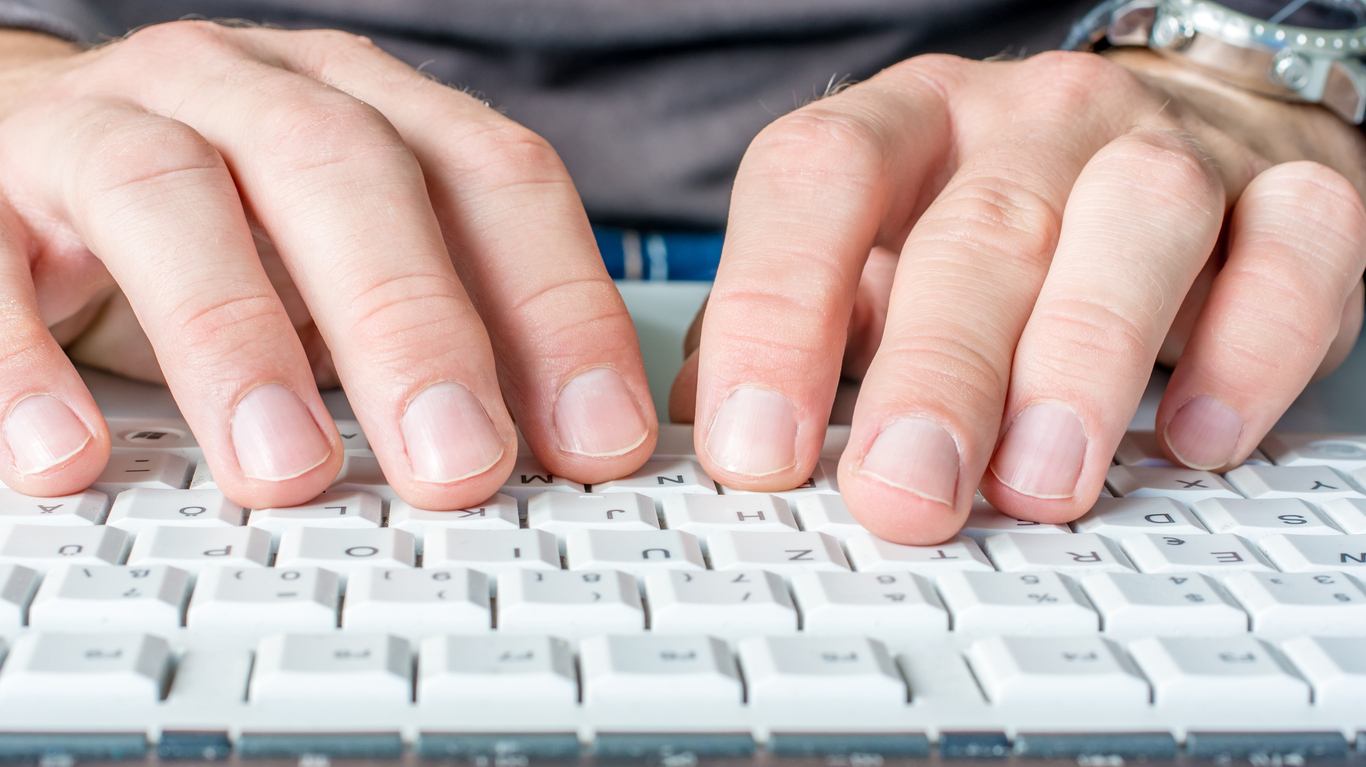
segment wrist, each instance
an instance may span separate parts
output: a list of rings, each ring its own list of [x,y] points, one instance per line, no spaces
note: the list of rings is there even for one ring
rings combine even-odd
[[[25,30],[0,29],[0,118],[5,115],[9,106],[30,93],[63,68],[63,64],[82,52],[81,46],[47,34]]]

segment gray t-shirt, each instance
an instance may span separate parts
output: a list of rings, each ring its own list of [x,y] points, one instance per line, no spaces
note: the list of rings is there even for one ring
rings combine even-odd
[[[242,19],[294,28],[336,28],[366,34],[386,50],[454,85],[475,90],[508,115],[547,138],[564,158],[594,222],[637,226],[720,228],[724,223],[733,176],[746,146],[767,123],[823,93],[831,82],[866,79],[892,63],[925,52],[949,52],[972,57],[1027,54],[1058,47],[1071,24],[1095,3],[1087,0],[0,0],[0,24],[38,29],[94,42],[133,28],[190,16]]]

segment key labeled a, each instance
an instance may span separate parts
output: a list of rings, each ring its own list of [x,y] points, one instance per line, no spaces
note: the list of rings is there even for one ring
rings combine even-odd
[[[285,631],[326,631],[336,628],[340,581],[335,573],[315,567],[212,567],[204,568],[197,579],[187,612],[186,625],[191,629],[223,632],[254,633]]]
[[[752,636],[796,633],[798,629],[798,613],[781,578],[772,573],[760,570],[705,571],[657,570],[645,574],[644,583],[651,610],[651,630],[656,633],[673,634],[704,634],[731,640]]]

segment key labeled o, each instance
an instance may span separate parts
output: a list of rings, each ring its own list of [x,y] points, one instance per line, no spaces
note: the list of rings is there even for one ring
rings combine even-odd
[[[344,553],[348,556],[361,558],[373,556],[380,552],[378,548],[371,546],[355,546],[345,550]]]

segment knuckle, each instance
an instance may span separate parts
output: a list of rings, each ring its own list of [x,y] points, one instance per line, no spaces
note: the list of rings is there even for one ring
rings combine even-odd
[[[191,58],[198,59],[206,53],[224,50],[232,47],[228,42],[225,28],[216,23],[204,20],[183,20],[147,26],[134,32],[125,38],[115,47],[125,54],[163,56],[184,61]]]
[[[1278,165],[1264,172],[1263,176],[1274,184],[1282,200],[1300,215],[1308,214],[1319,224],[1331,227],[1350,239],[1359,249],[1366,238],[1366,209],[1359,193],[1346,177],[1329,167],[1309,160]]]
[[[1213,160],[1207,152],[1190,137],[1166,130],[1147,129],[1133,131],[1119,138],[1102,151],[1103,159],[1113,162],[1134,187],[1149,190],[1156,194],[1178,195],[1184,199],[1222,197],[1222,183]]]
[[[818,103],[798,111],[773,123],[758,135],[751,146],[750,153],[764,160],[766,164],[789,174],[813,174],[819,176],[843,176],[855,178],[871,178],[882,169],[888,158],[884,136],[872,122],[857,114]]]
[[[74,187],[79,198],[89,200],[110,195],[135,193],[158,185],[174,183],[176,178],[188,174],[224,171],[225,167],[221,157],[208,141],[184,123],[148,115],[100,125],[84,146]]]
[[[942,199],[933,217],[927,221],[921,235],[928,239],[965,246],[974,251],[990,255],[994,261],[1004,260],[1018,266],[1038,265],[1054,251],[1060,234],[1062,215],[1044,196],[1013,181],[991,176],[975,176],[957,183],[953,191]]]
[[[1049,51],[1033,56],[1025,62],[1032,81],[1040,84],[1032,95],[1036,102],[1037,113],[1065,117],[1071,119],[1112,103],[1118,98],[1128,97],[1143,86],[1127,69],[1097,54],[1061,51]]]
[[[278,160],[277,170],[295,172],[316,170],[343,163],[378,161],[389,163],[400,161],[415,165],[416,161],[392,125],[377,109],[337,91],[321,91],[313,95],[281,103],[257,136],[266,153]]]
[[[509,119],[496,117],[468,124],[460,140],[452,143],[441,159],[441,164],[452,173],[471,175],[470,180],[484,189],[498,190],[543,184],[569,184],[568,174],[558,154],[548,141],[535,132]]]

